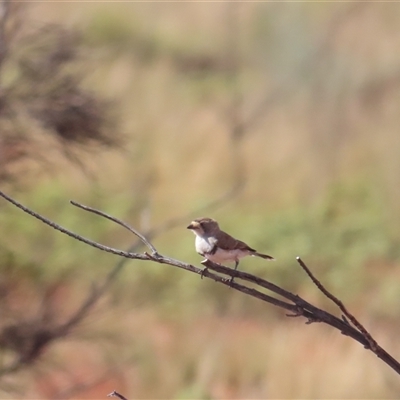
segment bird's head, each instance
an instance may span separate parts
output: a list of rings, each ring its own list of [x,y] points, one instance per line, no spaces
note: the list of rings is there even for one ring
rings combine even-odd
[[[198,218],[194,220],[193,220],[187,228],[188,229],[192,230],[194,234],[200,236],[212,234],[218,231],[219,231],[219,227],[218,222],[210,218]]]

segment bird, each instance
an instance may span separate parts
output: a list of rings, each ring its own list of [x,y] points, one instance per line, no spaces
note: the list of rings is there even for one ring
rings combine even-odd
[[[221,265],[225,262],[234,261],[235,265],[234,269],[237,270],[240,259],[246,256],[254,256],[269,260],[275,260],[275,258],[269,255],[259,253],[244,242],[233,237],[227,233],[221,230],[217,221],[211,218],[204,217],[195,219],[186,227],[196,235],[195,244],[196,251],[206,259],[201,262],[204,263],[208,260]],[[233,282],[233,276],[230,281]]]

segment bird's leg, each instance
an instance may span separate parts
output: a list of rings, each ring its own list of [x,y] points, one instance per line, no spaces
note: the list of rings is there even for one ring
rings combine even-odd
[[[234,270],[236,271],[239,264],[239,261],[237,260],[235,260],[235,265]],[[230,285],[233,283],[234,279],[234,277],[232,276],[229,283],[230,283]]]
[[[205,266],[206,267],[202,270],[200,276],[201,274],[201,279],[203,279],[204,275],[208,270],[208,268],[209,267]],[[205,260],[201,261],[201,264],[205,265],[206,263],[207,265],[208,260],[207,259],[203,259]]]

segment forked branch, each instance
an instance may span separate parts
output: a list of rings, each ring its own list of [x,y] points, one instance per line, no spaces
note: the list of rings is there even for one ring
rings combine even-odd
[[[15,200],[0,191],[0,196],[30,215],[57,230],[77,240],[103,251],[127,258],[166,264],[209,278],[219,283],[290,312],[289,317],[306,317],[306,323],[320,322],[339,330],[343,334],[349,336],[363,345],[366,349],[370,350],[400,375],[400,363],[382,348],[377,343],[363,326],[347,309],[342,302],[329,292],[314,276],[302,260],[298,256],[297,261],[320,291],[337,305],[346,318],[339,318],[334,315],[315,306],[299,296],[284,289],[266,280],[249,273],[236,270],[207,261],[205,270],[189,264],[160,254],[152,244],[141,234],[124,222],[101,211],[72,202],[75,206],[104,217],[124,227],[141,239],[151,251],[151,255],[146,252],[140,253],[125,251],[103,245],[68,230],[22,205]],[[255,287],[250,287],[241,283],[237,283],[237,279],[252,283]],[[281,297],[281,299],[266,293],[265,290]],[[236,280],[231,282],[232,276]]]

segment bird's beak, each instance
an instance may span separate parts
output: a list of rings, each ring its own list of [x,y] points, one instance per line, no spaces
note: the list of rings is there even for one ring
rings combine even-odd
[[[194,228],[193,224],[191,224],[187,226],[187,229],[193,229]]]

